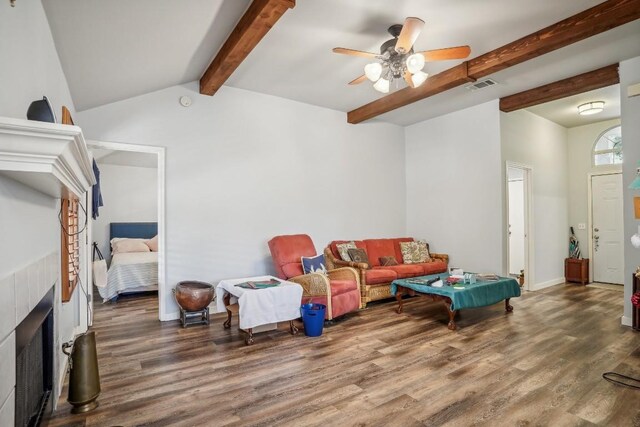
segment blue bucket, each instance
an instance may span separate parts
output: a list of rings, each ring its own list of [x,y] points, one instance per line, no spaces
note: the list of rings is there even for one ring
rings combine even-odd
[[[326,305],[311,303],[301,305],[301,313],[304,326],[305,336],[315,337],[323,335],[322,334],[324,323],[326,309]]]

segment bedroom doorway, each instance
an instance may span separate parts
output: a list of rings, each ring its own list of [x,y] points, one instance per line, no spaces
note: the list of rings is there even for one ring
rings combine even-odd
[[[528,290],[531,283],[533,283],[532,275],[530,227],[531,191],[531,168],[526,166],[507,162],[506,168],[507,222],[507,267],[509,276],[517,278],[523,271],[525,280],[524,287]]]
[[[92,240],[87,243],[88,249],[92,254],[94,241],[109,266],[108,278],[101,280],[96,276],[100,289],[95,284],[91,287],[89,319],[93,324],[93,304],[108,300],[116,302],[118,298],[135,297],[143,292],[148,296],[157,293],[159,320],[165,320],[164,299],[165,267],[164,236],[165,148],[161,147],[97,141],[86,141],[100,171],[100,181],[104,206],[100,207],[98,217],[91,221],[90,235]],[[87,270],[92,273],[91,264]]]

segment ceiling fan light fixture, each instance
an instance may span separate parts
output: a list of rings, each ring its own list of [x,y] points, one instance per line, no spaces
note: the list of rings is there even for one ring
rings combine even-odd
[[[592,101],[578,106],[578,111],[580,115],[590,115],[599,113],[603,111],[605,103],[604,101]]]
[[[380,63],[376,62],[365,65],[364,70],[366,76],[369,80],[373,82],[377,82],[380,78],[382,73],[382,66]]]
[[[423,54],[419,53],[414,53],[407,58],[406,61],[407,70],[411,73],[414,74],[422,70],[425,64],[425,58]]]
[[[373,86],[376,90],[382,93],[388,93],[390,88],[390,81],[384,78],[381,78],[375,82]]]
[[[411,76],[412,83],[414,88],[418,87],[424,83],[427,79],[429,75],[426,73],[422,71],[418,71]]]

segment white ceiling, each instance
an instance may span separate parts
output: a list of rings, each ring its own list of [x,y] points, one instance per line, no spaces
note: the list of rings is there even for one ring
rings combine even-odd
[[[611,119],[620,117],[620,86],[617,84],[611,86],[583,93],[554,101],[549,102],[528,108],[529,111],[537,115],[545,118],[567,128],[585,125]],[[577,106],[592,101],[605,101],[604,111],[596,114],[583,116],[578,114]]]
[[[362,73],[366,59],[335,54],[330,51],[335,46],[374,51],[390,37],[386,31],[389,25],[402,22],[406,16],[418,16],[426,21],[426,26],[416,43],[416,49],[423,50],[467,44],[471,46],[472,58],[598,4],[603,0],[558,1],[554,0],[461,0],[444,2],[440,0],[349,0],[298,0],[295,8],[288,11],[228,80],[228,85],[346,112],[379,98],[380,94],[367,83],[351,87],[346,83]],[[249,0],[192,0],[185,2],[170,0],[59,0],[43,2],[77,110],[82,110],[170,86],[198,79],[248,5]],[[454,89],[381,116],[377,120],[405,125],[511,94],[640,55],[640,20],[634,22],[495,74],[499,86],[472,93],[463,88]],[[427,63],[425,70],[432,74],[453,66],[461,61]]]
[[[128,166],[150,168],[157,168],[158,158],[156,154],[150,153],[137,152],[113,150],[98,148],[89,148],[94,157],[98,165],[108,164],[113,165]]]

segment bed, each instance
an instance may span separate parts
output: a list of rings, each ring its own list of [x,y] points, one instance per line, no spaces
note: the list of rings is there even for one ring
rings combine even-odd
[[[158,291],[158,252],[144,251],[146,252],[136,252],[114,253],[107,274],[107,287],[97,288],[103,301],[115,300],[119,295],[141,292]],[[157,223],[138,222],[134,223],[110,223],[110,242],[114,239],[151,239],[157,235]]]

